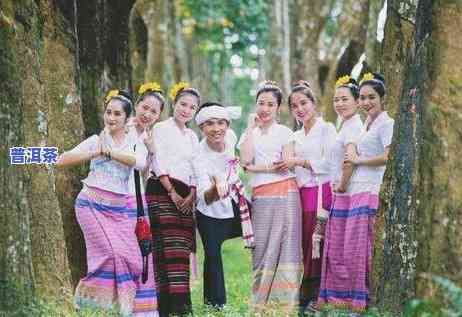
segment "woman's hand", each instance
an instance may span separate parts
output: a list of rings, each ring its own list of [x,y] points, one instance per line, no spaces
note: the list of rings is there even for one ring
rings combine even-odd
[[[194,193],[191,192],[187,197],[183,199],[182,203],[180,203],[179,207],[180,211],[184,214],[188,214],[192,212],[193,210],[195,197]]]
[[[107,157],[110,157],[110,153],[112,149],[108,143],[107,133],[105,129],[103,129],[99,136],[101,150],[101,154]]]
[[[247,124],[248,129],[250,129],[252,130],[256,127],[261,125],[261,121],[257,114],[255,113],[251,113],[250,115],[249,113]]]
[[[345,193],[346,191],[346,186],[339,184],[338,184],[334,186],[333,191],[333,192],[340,193]]]
[[[356,166],[357,165],[359,165],[359,157],[356,152],[352,152],[350,153],[346,152],[344,158],[344,163],[350,163]]]
[[[98,136],[97,144],[95,150],[89,153],[90,155],[90,160],[102,155],[102,143],[101,138],[102,137]]]
[[[288,159],[279,161],[273,163],[273,166],[276,172],[282,173],[286,173],[287,172],[291,169],[293,169],[296,164],[295,160],[291,159]]]
[[[155,152],[154,137],[153,133],[153,129],[152,127],[146,131],[146,136],[143,140],[144,143],[150,154],[156,153]]]
[[[175,205],[177,209],[181,210],[181,206],[183,205],[184,199],[174,190],[173,190],[169,193],[169,197],[170,197],[172,201]]]

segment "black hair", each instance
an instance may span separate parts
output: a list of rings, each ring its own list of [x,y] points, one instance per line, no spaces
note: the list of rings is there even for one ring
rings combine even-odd
[[[316,104],[316,100],[313,92],[310,85],[307,81],[301,80],[300,80],[292,86],[291,92],[289,95],[288,99],[288,103],[289,109],[291,106],[291,96],[295,93],[301,93],[307,97],[309,99],[315,104]]]
[[[214,106],[224,107],[223,105],[217,102],[206,102],[201,105],[196,113],[196,116],[198,112],[204,108]]]
[[[160,105],[160,112],[162,112],[164,108],[165,102],[165,98],[162,93],[163,92],[159,91],[148,90],[139,96],[136,102],[136,106],[137,105],[141,102],[147,97],[151,96],[155,98],[159,101]]]
[[[198,101],[198,104],[200,104],[201,99],[200,94],[197,89],[191,87],[185,88],[182,89],[177,93],[173,102],[175,105],[180,98],[181,97],[187,94],[190,94],[196,97]]]
[[[357,100],[359,97],[359,89],[357,81],[355,79],[350,77],[348,82],[339,86],[336,87],[336,89],[339,88],[345,88],[349,89],[354,99]]]
[[[127,120],[129,118],[132,111],[132,109],[133,101],[132,96],[129,91],[125,90],[118,90],[118,95],[112,97],[108,100],[105,103],[105,109],[112,99],[116,99],[120,101],[122,104],[122,108],[126,115]]]
[[[271,92],[273,95],[277,100],[278,107],[280,106],[282,102],[282,98],[283,98],[281,89],[277,86],[275,82],[270,81],[266,81],[261,84],[261,87],[257,90],[256,97],[256,101],[257,101],[260,94],[263,93],[267,92]]]
[[[384,76],[380,74],[376,73],[371,73],[374,77],[373,79],[369,80],[362,81],[359,88],[360,89],[364,86],[369,86],[376,91],[378,95],[382,98],[384,97],[386,93],[385,82]]]

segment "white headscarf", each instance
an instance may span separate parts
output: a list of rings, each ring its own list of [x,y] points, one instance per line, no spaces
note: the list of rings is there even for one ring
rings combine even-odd
[[[239,119],[241,116],[241,111],[242,113],[241,107],[223,107],[214,105],[212,106],[206,107],[200,110],[196,115],[195,120],[197,125],[199,126],[206,121],[213,118],[216,119],[226,119],[229,123],[231,119]]]

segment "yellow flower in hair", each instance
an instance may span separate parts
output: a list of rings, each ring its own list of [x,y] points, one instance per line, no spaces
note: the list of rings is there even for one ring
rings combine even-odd
[[[145,93],[146,91],[161,92],[162,92],[161,85],[156,82],[149,82],[140,86],[138,93],[141,94]]]
[[[114,90],[110,90],[107,94],[105,98],[105,103],[108,103],[111,99],[112,98],[119,95],[119,90],[115,89]]]
[[[369,73],[364,74],[360,82],[360,84],[365,81],[374,80],[374,76],[371,72],[367,72]]]
[[[180,82],[176,84],[171,88],[169,95],[171,99],[171,100],[175,100],[175,99],[177,95],[182,89],[188,88],[191,86],[186,82]]]
[[[339,78],[338,79],[335,84],[335,87],[337,87],[345,85],[349,83],[351,79],[352,78],[348,75],[344,75],[346,76],[343,76]]]

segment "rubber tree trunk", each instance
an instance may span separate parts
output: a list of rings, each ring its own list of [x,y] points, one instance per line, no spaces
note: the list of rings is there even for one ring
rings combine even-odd
[[[459,114],[461,96],[462,67],[459,61],[462,42],[454,32],[462,24],[462,2],[449,0],[420,0],[415,10],[415,21],[403,16],[404,2],[391,0],[389,9],[398,15],[390,16],[386,36],[406,36],[397,26],[405,19],[415,23],[414,28],[410,27],[407,34],[413,34],[411,41],[403,41],[401,45],[410,44],[410,49],[398,65],[392,65],[403,72],[388,79],[390,87],[402,87],[399,93],[394,140],[384,188],[384,202],[381,209],[384,216],[383,246],[378,246],[376,253],[383,252],[383,256],[376,260],[376,301],[379,306],[399,312],[406,301],[412,297],[441,296],[422,273],[429,273],[448,277],[458,283],[462,281],[460,270],[462,263],[462,233],[459,229],[462,221],[462,172],[459,167],[459,155],[462,144],[462,119]],[[392,53],[384,50],[384,56]]]
[[[68,1],[65,7],[62,2],[21,0],[17,1],[3,1],[0,16],[0,94],[0,112],[3,119],[0,130],[2,140],[0,170],[2,185],[0,189],[1,212],[0,217],[0,280],[3,285],[0,297],[1,309],[17,309],[27,302],[32,295],[62,300],[65,306],[69,303],[67,295],[72,294],[71,272],[66,243],[62,207],[73,200],[71,187],[79,172],[74,170],[58,174],[53,167],[42,165],[10,165],[9,152],[10,147],[56,146],[60,152],[70,144],[74,144],[83,138],[83,128],[79,90],[76,84],[78,75],[77,51],[75,33],[75,1]]]

